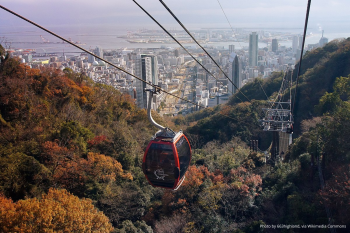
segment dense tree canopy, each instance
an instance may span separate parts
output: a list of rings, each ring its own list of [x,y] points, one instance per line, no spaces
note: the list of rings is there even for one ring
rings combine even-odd
[[[329,206],[335,224],[349,224],[349,156],[350,108],[349,104],[350,88],[350,71],[347,65],[350,55],[350,39],[330,43],[305,55],[297,94],[294,141],[286,154],[286,160],[271,162],[267,153],[250,151],[248,144],[250,139],[259,140],[259,149],[268,150],[272,135],[260,130],[259,123],[263,107],[267,106],[265,93],[273,97],[277,95],[283,74],[277,73],[266,79],[257,79],[241,88],[252,101],[241,103],[237,97],[245,99],[238,94],[230,99],[229,104],[216,106],[212,111],[205,109],[187,116],[180,116],[169,121],[155,114],[155,118],[163,124],[184,129],[192,145],[192,160],[183,183],[177,192],[150,187],[142,172],[142,156],[149,140],[156,130],[148,122],[145,110],[137,108],[132,99],[109,86],[94,83],[82,73],[75,73],[71,70],[33,69],[12,58],[0,47],[0,231],[15,232],[75,232],[110,232],[113,226],[115,232],[262,232],[261,224],[328,224],[325,206]],[[322,172],[325,182],[323,189],[319,181],[318,164],[322,165]]]
[[[111,232],[113,229],[108,219],[103,213],[99,211],[92,205],[92,201],[88,199],[80,199],[64,190],[50,189],[48,194],[43,194],[40,199],[35,198],[23,200],[14,203],[0,194],[0,231],[3,232],[102,232]]]

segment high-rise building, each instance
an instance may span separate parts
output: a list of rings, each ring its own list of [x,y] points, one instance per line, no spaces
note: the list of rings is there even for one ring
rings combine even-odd
[[[83,68],[83,62],[84,61],[80,60],[76,62],[77,67],[82,68]]]
[[[297,49],[295,55],[296,60],[298,61],[300,59],[301,53],[301,49]]]
[[[292,45],[293,53],[297,53],[296,52],[299,47],[299,40],[298,36],[294,35],[296,36],[293,36]]]
[[[278,43],[277,39],[272,39],[272,50],[273,52],[277,52],[278,48]]]
[[[67,60],[67,59],[66,55],[62,54],[64,55],[60,57],[59,60],[61,62],[63,62]]]
[[[236,87],[241,88],[241,82],[242,84],[241,75],[241,64],[239,58],[236,53],[232,53],[230,54],[229,65],[230,63],[229,72],[229,77],[232,82],[228,82],[228,90],[229,94],[235,93],[238,91]]]
[[[303,42],[303,35],[300,35],[299,38],[299,49],[302,50]]]
[[[253,33],[249,35],[249,65],[252,66],[257,66],[258,50],[258,34],[255,32],[251,32]]]
[[[229,45],[229,54],[233,53],[235,49],[235,45]]]
[[[55,55],[54,57],[50,57],[50,62],[54,62],[58,61],[58,59]]]
[[[324,31],[322,29],[322,36],[319,42],[319,45],[322,46],[328,43],[328,38],[324,37],[323,36]]]
[[[90,63],[94,63],[95,61],[95,57],[89,54],[88,55],[88,62]]]
[[[22,58],[25,59],[25,62],[28,63],[32,62],[33,58],[32,60],[32,54],[26,54],[25,56],[24,54]]]
[[[140,55],[139,55],[136,61],[136,68],[135,66],[136,76],[138,77],[145,81],[153,83],[154,85],[158,85],[158,63],[156,55],[142,54]],[[147,108],[147,105],[149,93],[144,91],[145,88],[151,88],[153,87],[139,80],[137,80],[136,83],[137,99],[137,103],[140,108]],[[152,108],[152,109],[156,109],[155,104]]]
[[[97,46],[95,50],[94,49],[94,54],[101,58],[103,58],[103,50],[99,47]]]

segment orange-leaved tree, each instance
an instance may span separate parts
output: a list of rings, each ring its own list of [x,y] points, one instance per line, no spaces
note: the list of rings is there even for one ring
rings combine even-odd
[[[41,199],[32,198],[32,199],[21,200],[15,203],[1,195],[0,196],[0,232],[111,232],[113,228],[108,219],[104,214],[93,206],[91,199],[80,199],[64,190],[50,189],[48,194],[43,194]]]
[[[189,201],[193,199],[198,193],[199,192],[199,188],[203,182],[207,179],[209,179],[212,175],[205,166],[203,166],[197,167],[193,165],[189,167],[187,172],[186,173],[186,177],[184,181],[180,190],[181,190],[182,196],[183,198],[188,200]]]
[[[86,183],[93,181],[100,183],[107,183],[114,182],[118,179],[125,179],[132,180],[133,178],[131,174],[126,172],[122,169],[122,165],[116,160],[111,157],[101,154],[97,153],[89,152],[86,159],[82,158],[74,158],[71,160],[61,160],[59,164],[54,172],[53,177],[54,182],[63,188],[67,189],[75,194],[79,196],[84,196],[84,192]]]
[[[337,165],[330,166],[330,168],[333,172],[332,177],[326,181],[326,184],[323,190],[320,190],[319,193],[324,203],[328,205],[331,211],[336,222],[340,224],[345,224],[345,225],[350,223],[350,214],[349,210],[350,206],[350,165]]]
[[[244,217],[245,213],[254,205],[255,198],[261,190],[262,180],[260,176],[253,173],[247,169],[243,167],[239,167],[231,170],[230,174],[227,178],[227,184],[225,189],[223,190],[221,200],[223,206],[222,209],[224,211],[226,218],[230,219],[239,220]]]
[[[89,152],[87,157],[87,164],[91,173],[89,174],[94,176],[96,180],[104,182],[116,181],[116,178],[133,179],[132,175],[129,173],[125,173],[122,168],[122,165],[116,160],[111,157],[101,154],[97,153]]]

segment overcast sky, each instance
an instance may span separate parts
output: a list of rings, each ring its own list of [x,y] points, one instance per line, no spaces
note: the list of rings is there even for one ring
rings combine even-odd
[[[131,0],[0,0],[1,5],[14,11],[45,27],[50,27],[70,25],[78,25],[83,27],[90,25],[112,25],[112,27],[149,28],[158,29],[158,26]],[[234,28],[239,27],[294,27],[303,28],[307,4],[307,0],[219,0],[227,15],[231,24]],[[229,27],[229,26],[217,0],[163,0],[168,6],[188,28],[221,27]],[[326,30],[334,30],[335,27],[342,28],[350,31],[348,12],[350,8],[350,0],[313,0],[311,7],[309,28],[312,28],[315,32],[320,26]],[[169,28],[180,28],[158,0],[137,0],[143,7],[165,26]],[[15,28],[19,26],[28,24],[0,9],[0,37],[1,35],[1,28],[8,27]]]

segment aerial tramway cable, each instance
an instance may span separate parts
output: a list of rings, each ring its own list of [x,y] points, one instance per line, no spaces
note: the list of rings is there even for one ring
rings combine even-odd
[[[251,103],[250,99],[238,88],[236,84],[233,83],[233,82],[222,69],[218,63],[213,58],[205,49],[194,37],[181,22],[175,15],[162,0],[159,0],[162,4],[168,11],[173,17],[181,26],[193,40],[208,56],[215,64],[229,81],[234,85],[241,94]]]
[[[231,29],[233,33],[235,33],[233,28],[224,10],[224,9],[221,4],[219,0],[217,0],[218,4],[219,4],[222,11],[227,21],[230,26]],[[241,44],[239,40],[238,42],[240,47],[243,48],[243,46]]]
[[[268,97],[264,89],[259,80],[258,81],[258,82],[263,92],[267,99],[268,101]]]
[[[305,42],[306,35],[308,23],[310,8],[311,4],[311,0],[308,0],[308,2],[306,14],[305,22],[304,26],[303,39],[301,51],[298,70],[296,82],[296,85],[293,100],[292,114],[294,111],[295,103],[297,91],[298,86],[299,78],[301,67],[303,55]]]
[[[219,4],[222,11],[228,23],[229,24],[232,31],[234,34],[234,30],[224,10],[224,9],[221,4],[219,0],[217,0],[218,4]],[[263,87],[259,81],[258,82],[267,99],[268,102],[269,98],[266,93]],[[239,41],[238,42],[241,47],[242,47]]]
[[[73,43],[61,37],[39,25],[0,5],[1,8],[40,28],[45,31],[95,57],[128,74],[150,85],[156,89],[149,95],[148,110],[148,117],[153,125],[160,129],[155,135],[149,143],[144,155],[142,165],[142,169],[145,176],[148,181],[152,186],[176,190],[181,186],[185,178],[185,174],[190,164],[191,158],[191,149],[190,144],[186,136],[180,131],[176,133],[169,129],[160,125],[154,121],[151,115],[151,104],[153,93],[159,92],[162,89],[155,85],[147,82],[128,72],[121,68],[114,65]],[[176,98],[183,99],[165,91],[163,92],[170,94]]]
[[[304,31],[302,47],[301,55],[300,57],[298,71],[297,75],[296,86],[295,90],[293,103],[292,112],[293,113],[295,101],[295,97],[297,92],[298,83],[299,79],[301,65],[303,52],[305,43],[306,34],[308,22],[310,8],[311,4],[311,0],[308,0],[307,11],[305,20]],[[219,4],[230,26],[232,31],[234,31],[232,26],[221,4],[219,0],[216,1],[219,3]],[[268,98],[264,89],[260,83],[259,84],[268,100]],[[287,75],[287,72],[284,74]],[[284,77],[283,80],[282,82],[284,82]],[[273,107],[273,102],[272,105],[271,107]],[[274,102],[276,102],[276,98]],[[292,73],[293,75],[293,70]],[[278,98],[278,95],[277,96]]]
[[[311,0],[308,0],[307,10],[306,15],[304,30],[302,47],[300,57],[298,70],[296,82],[296,86],[294,94],[293,102],[292,113],[294,112],[296,95],[297,94],[297,90],[299,79],[300,72],[301,68],[303,54],[305,42],[307,28],[309,15],[311,3]],[[322,169],[319,160],[318,161],[318,165],[319,177],[321,185],[322,189],[324,185],[323,173],[322,175]],[[332,225],[333,221],[332,213],[331,212],[326,204],[325,203],[325,208],[328,219],[329,224]],[[335,228],[331,228],[330,230],[332,233],[337,231],[336,230]]]
[[[208,69],[204,67],[204,65],[197,60],[180,42],[170,33],[150,14],[135,0],[133,0],[135,4],[151,18],[158,26],[174,40],[177,44],[189,54],[192,58],[193,59],[208,73],[215,79],[218,81],[219,81]],[[237,96],[238,99],[242,102],[244,101],[242,100]],[[231,92],[233,95],[232,91]]]
[[[204,65],[199,62],[182,44],[170,33],[150,14],[139,4],[134,0],[133,0],[135,4],[149,16],[161,29],[165,32],[184,50],[189,54],[192,58],[193,59],[208,73],[214,78],[218,81],[218,80],[208,69],[204,67]]]
[[[169,92],[150,82],[148,82],[127,71],[100,57],[72,42],[60,36],[49,30],[30,20],[20,15],[1,5],[0,4],[0,8],[16,16],[41,29],[54,36],[71,45],[85,52],[90,55],[95,57],[117,69],[153,87],[157,90],[161,91],[165,93],[174,97],[201,108],[205,108],[205,107],[181,97],[175,95]],[[232,117],[226,115],[219,112],[218,113],[218,114],[234,120]],[[209,108],[207,108],[211,111],[215,113],[215,111]]]
[[[217,0],[217,1],[221,8],[223,13],[224,13],[225,16],[227,21],[229,24],[232,31],[234,32],[233,28],[224,10],[219,0]]]

